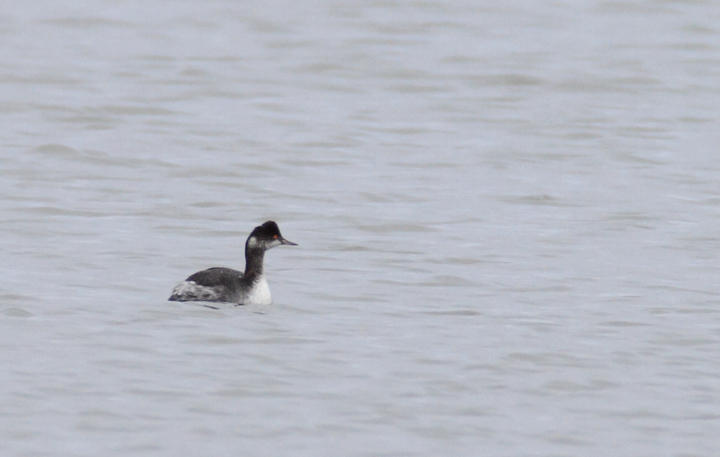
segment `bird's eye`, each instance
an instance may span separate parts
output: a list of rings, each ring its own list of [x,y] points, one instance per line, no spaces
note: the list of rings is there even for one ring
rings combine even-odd
[[[278,235],[274,235],[274,239],[278,239]]]

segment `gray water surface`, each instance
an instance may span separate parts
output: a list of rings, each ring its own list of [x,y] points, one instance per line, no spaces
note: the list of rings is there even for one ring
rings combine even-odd
[[[319,2],[37,2],[6,3],[0,12],[0,231],[0,454],[10,456],[196,456],[200,455],[409,456],[716,456],[720,445],[720,129],[720,3],[706,1],[465,2],[461,1]],[[243,269],[243,244],[253,226],[276,219],[285,237],[299,244],[267,253],[266,270],[275,303],[267,308],[222,307],[218,310],[166,301],[174,284],[211,265]]]

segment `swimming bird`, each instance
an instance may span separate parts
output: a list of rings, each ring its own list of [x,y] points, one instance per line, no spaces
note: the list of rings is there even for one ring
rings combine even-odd
[[[273,221],[268,221],[252,230],[245,244],[245,254],[246,264],[244,273],[233,269],[221,267],[214,267],[195,273],[174,288],[170,297],[169,301],[200,301],[237,303],[243,305],[269,305],[272,301],[270,291],[264,275],[263,263],[265,251],[281,245],[297,246],[297,244],[287,240],[281,235],[278,225]]]

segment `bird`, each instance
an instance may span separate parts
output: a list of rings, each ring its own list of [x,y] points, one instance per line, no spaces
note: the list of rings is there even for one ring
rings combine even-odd
[[[286,239],[282,236],[276,221],[267,221],[253,230],[249,235],[245,244],[245,257],[246,261],[244,273],[230,268],[220,267],[214,267],[194,273],[174,288],[168,301],[193,301],[218,302],[235,303],[241,305],[268,305],[272,303],[272,299],[268,284],[265,278],[263,264],[265,251],[281,245],[297,246],[297,244]]]

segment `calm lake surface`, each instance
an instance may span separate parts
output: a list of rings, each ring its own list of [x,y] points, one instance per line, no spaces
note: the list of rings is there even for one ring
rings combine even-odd
[[[4,456],[598,456],[717,456],[720,438],[720,3],[711,1],[333,1],[256,3],[231,1],[105,2],[5,2],[0,13],[0,274],[0,453]],[[194,272],[214,265],[244,269],[243,245],[252,228],[269,219],[277,220],[284,236],[300,245],[269,251],[265,267],[275,303],[264,308],[224,306],[217,310],[167,300],[173,286]]]

